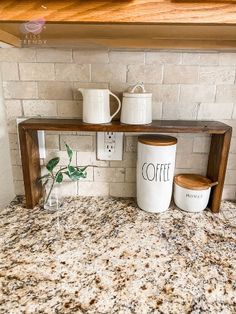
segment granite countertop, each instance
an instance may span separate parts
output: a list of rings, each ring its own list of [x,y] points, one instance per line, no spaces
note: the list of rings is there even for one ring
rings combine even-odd
[[[209,210],[198,214],[185,213],[173,207],[167,212],[160,214],[152,214],[139,210],[133,199],[86,197],[68,198],[58,212],[48,212],[37,207],[33,210],[25,209],[21,198],[16,199],[11,205],[0,211],[0,313],[125,313],[181,313],[226,313],[236,313],[236,204],[229,202],[222,203],[222,213],[213,215]]]

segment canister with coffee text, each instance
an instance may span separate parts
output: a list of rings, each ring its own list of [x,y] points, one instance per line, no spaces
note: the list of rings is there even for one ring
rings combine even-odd
[[[137,203],[140,208],[148,212],[159,213],[166,211],[169,207],[171,201],[175,166],[176,152],[177,139],[173,137],[165,135],[154,135],[142,135],[138,137],[137,175]]]

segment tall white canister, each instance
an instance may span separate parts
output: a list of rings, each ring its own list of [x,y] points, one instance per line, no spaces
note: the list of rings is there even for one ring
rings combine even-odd
[[[149,212],[158,213],[166,211],[169,207],[172,195],[173,181],[175,165],[176,149],[177,139],[173,137],[164,135],[154,135],[142,135],[138,137],[137,175],[137,202],[139,207],[144,210]]]

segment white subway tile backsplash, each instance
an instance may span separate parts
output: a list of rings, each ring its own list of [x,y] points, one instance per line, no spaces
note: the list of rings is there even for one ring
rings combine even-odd
[[[20,166],[13,166],[12,169],[13,175],[13,179],[17,181],[23,181],[23,176],[22,167]]]
[[[158,65],[129,65],[128,68],[128,80],[127,78],[128,83],[130,83],[134,84],[138,82],[141,82],[151,84],[160,83],[162,82],[163,72],[162,66]]]
[[[223,192],[222,199],[225,200],[235,200],[236,198],[236,191],[234,186],[225,186]]]
[[[15,81],[19,80],[19,76],[18,65],[16,62],[2,62],[0,65],[2,76],[2,80],[5,81]]]
[[[187,103],[177,103],[163,104],[162,113],[162,118],[166,120],[170,119],[171,120],[196,120],[197,117],[198,105],[197,103],[193,103],[189,102],[190,103],[185,102]]]
[[[236,170],[229,169],[226,171],[225,184],[228,185],[235,185],[236,183]]]
[[[18,195],[23,195],[25,194],[24,183],[23,181],[18,181],[14,180],[14,184],[15,194]]]
[[[50,100],[23,100],[23,110],[24,116],[28,117],[39,116],[45,117],[50,116],[48,117],[53,117],[57,116],[57,106],[56,101]]]
[[[77,154],[77,165],[80,166],[84,166],[91,165],[97,167],[109,167],[109,161],[105,161],[99,160],[96,159],[96,152],[94,151],[90,152],[78,151]]]
[[[174,65],[165,65],[164,70],[164,78],[163,83],[166,84],[196,84],[198,81],[198,67],[194,66]]]
[[[152,51],[150,52],[146,52],[146,64],[155,64],[153,63],[160,64],[180,64],[181,62],[181,54],[180,52],[176,52],[158,51]]]
[[[62,100],[56,100],[58,111],[58,116],[64,118],[81,118],[82,116],[82,102],[80,101]]]
[[[202,84],[233,84],[235,80],[235,69],[231,67],[218,67],[214,66],[208,67],[210,66],[206,66],[204,67],[200,67],[199,70],[199,83]]]
[[[182,59],[183,59],[182,63],[185,65],[208,65],[206,66],[214,65],[218,65],[219,63],[219,54],[217,53],[211,52],[213,53],[197,53],[195,52],[191,53],[185,52],[187,53],[183,53],[183,55]]]
[[[19,66],[20,75],[20,79],[23,81],[43,81],[47,80],[48,81],[55,80],[55,76],[54,65],[53,63],[20,63]]]
[[[109,52],[109,59],[110,63],[114,63],[127,64],[127,65],[132,64],[143,64],[145,60],[145,54],[144,52],[130,51],[115,51],[115,50]]]
[[[234,53],[220,53],[219,56],[219,65],[223,65],[232,66],[236,65],[236,54]]]
[[[43,48],[41,49],[37,49],[36,52],[36,58],[38,62],[61,62],[72,62],[72,49],[65,49],[47,48]]]
[[[46,134],[45,137],[45,143],[46,149],[59,149],[59,137],[58,133],[57,135]]]
[[[97,167],[99,168],[94,168],[94,181],[97,182],[124,182],[125,172],[124,168],[107,168],[101,167],[103,168]]]
[[[120,197],[135,197],[136,195],[136,184],[134,183],[110,183],[110,194],[111,196]]]
[[[13,81],[9,81],[7,82],[3,82],[3,87],[4,97],[7,99],[36,99],[38,96],[37,86],[36,82],[31,82]]]
[[[78,195],[83,196],[108,196],[109,194],[109,183],[105,182],[85,182],[82,180],[81,180],[78,185]]]
[[[101,63],[108,63],[109,61],[108,54],[108,50],[101,50],[97,49],[93,50],[82,49],[78,50],[74,50],[73,53],[73,58],[76,63],[82,64]]]
[[[132,136],[126,135],[125,138],[125,151],[128,152],[136,152],[137,150],[137,144],[138,140],[137,136]]]
[[[177,138],[177,154],[181,154],[186,153],[191,154],[193,151],[193,137],[191,135],[185,134],[181,135],[180,133]]]
[[[196,153],[209,153],[210,148],[211,138],[210,136],[195,136],[194,139],[193,148],[193,152]]]
[[[126,168],[125,171],[125,182],[129,182],[134,183],[136,182],[136,168]]]
[[[86,64],[58,63],[55,66],[56,80],[59,81],[70,81],[89,82],[90,80],[90,65]]]
[[[58,157],[60,158],[60,160],[58,164],[58,166],[67,166],[68,164],[69,159],[68,158],[67,152],[65,151],[53,149],[48,149],[46,152],[46,159],[44,161],[45,166],[46,164],[49,160],[53,158]],[[76,154],[73,154],[72,160],[71,163],[72,165],[76,165]]]
[[[232,170],[230,169],[236,170],[236,154],[230,153],[229,156],[228,162],[227,169]],[[236,188],[235,191],[236,193]]]
[[[124,152],[123,156],[123,160],[121,161],[110,161],[110,167],[124,168],[131,167],[136,167],[136,163],[137,157],[136,153],[132,152]]]
[[[4,48],[0,49],[0,63],[1,61],[6,62],[32,62],[36,61],[36,51],[35,49],[25,48],[27,49],[17,48],[2,49]]]
[[[181,103],[194,102],[213,102],[215,98],[215,86],[213,85],[204,85],[206,86],[199,85],[195,84],[197,85],[181,85],[180,90],[180,101]]]
[[[13,166],[17,165],[21,165],[22,164],[21,159],[21,155],[19,149],[19,148],[15,149],[12,149],[10,150],[11,162]]]
[[[157,84],[148,85],[146,84],[146,90],[153,93],[153,103],[157,102],[158,103],[162,102],[162,104],[174,103],[178,103],[179,99],[179,85],[169,84],[171,85],[163,85]]]
[[[234,104],[232,103],[201,103],[199,107],[198,115],[198,119],[201,120],[209,120],[226,119],[230,119],[232,115],[233,111]]]
[[[232,119],[235,120],[236,120],[236,102],[234,105],[233,115],[232,113]]]
[[[83,98],[77,88],[108,88],[122,99],[123,92],[138,82],[144,82],[146,90],[153,93],[153,104],[152,109],[153,119],[220,120],[232,126],[233,130],[224,197],[236,197],[235,191],[236,187],[235,175],[236,167],[236,90],[235,79],[236,53],[213,52],[148,51],[142,50],[138,51],[97,49],[54,49],[48,48],[22,49],[12,48],[10,49],[0,49],[0,63],[3,82],[3,93],[6,111],[11,151],[11,157],[15,178],[15,188],[17,193],[23,193],[22,184],[21,162],[18,145],[16,118],[20,116],[56,116],[64,118],[82,118],[82,110]],[[46,139],[47,157],[44,164],[51,158],[57,156],[61,158],[59,166],[65,166],[68,162],[68,157],[65,149],[64,142],[68,143],[75,152],[72,163],[81,166],[90,165],[87,178],[78,182],[65,182],[61,191],[62,195],[107,195],[134,197],[136,192],[137,133],[125,133],[123,161],[102,161],[96,159],[95,133],[77,132],[46,132]],[[185,172],[206,174],[207,161],[210,145],[210,136],[195,134],[171,134],[178,138],[176,172]],[[117,106],[111,97],[111,112]]]
[[[158,102],[152,101],[152,119],[155,120],[160,120],[162,118],[163,106],[161,102]]]
[[[5,104],[6,114],[7,120],[9,120],[13,118],[20,117],[21,117],[23,113],[22,110],[21,100],[5,100]]]
[[[78,182],[65,181],[64,180],[62,184],[61,184],[58,192],[60,196],[60,198],[71,196],[76,196],[77,194],[78,186]]]
[[[120,64],[113,64],[109,63],[111,64],[92,64],[92,81],[95,82],[126,82],[126,65]]]
[[[216,102],[233,102],[234,104],[236,97],[236,85],[218,85],[216,88]]]
[[[72,100],[73,98],[73,84],[70,82],[50,82],[47,81],[43,82],[38,82],[38,97],[39,99],[52,100]]]
[[[88,136],[70,135],[60,135],[60,149],[62,150],[66,150],[65,143],[69,145],[73,150],[78,151],[83,151],[85,152],[94,150],[94,137],[92,136]]]
[[[178,154],[176,158],[176,168],[191,169],[206,169],[207,166],[208,156],[207,154],[192,153],[188,156],[185,154]]]

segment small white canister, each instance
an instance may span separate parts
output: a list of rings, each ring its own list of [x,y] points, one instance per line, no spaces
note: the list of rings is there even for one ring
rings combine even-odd
[[[129,91],[131,92],[124,92],[123,95],[121,114],[121,123],[137,125],[142,124],[150,124],[152,121],[152,93],[147,93],[143,85],[141,84],[137,84]],[[137,91],[138,89],[142,90],[138,93]]]
[[[194,213],[203,211],[207,206],[209,199],[211,187],[218,184],[218,182],[213,182],[209,179],[203,176],[196,174],[177,174],[174,179],[174,201],[177,206],[181,209],[185,211]]]
[[[143,135],[138,137],[137,177],[137,203],[140,208],[148,212],[159,213],[166,211],[169,207],[172,195],[173,181],[175,165],[176,147],[177,139],[173,137],[164,135]]]

